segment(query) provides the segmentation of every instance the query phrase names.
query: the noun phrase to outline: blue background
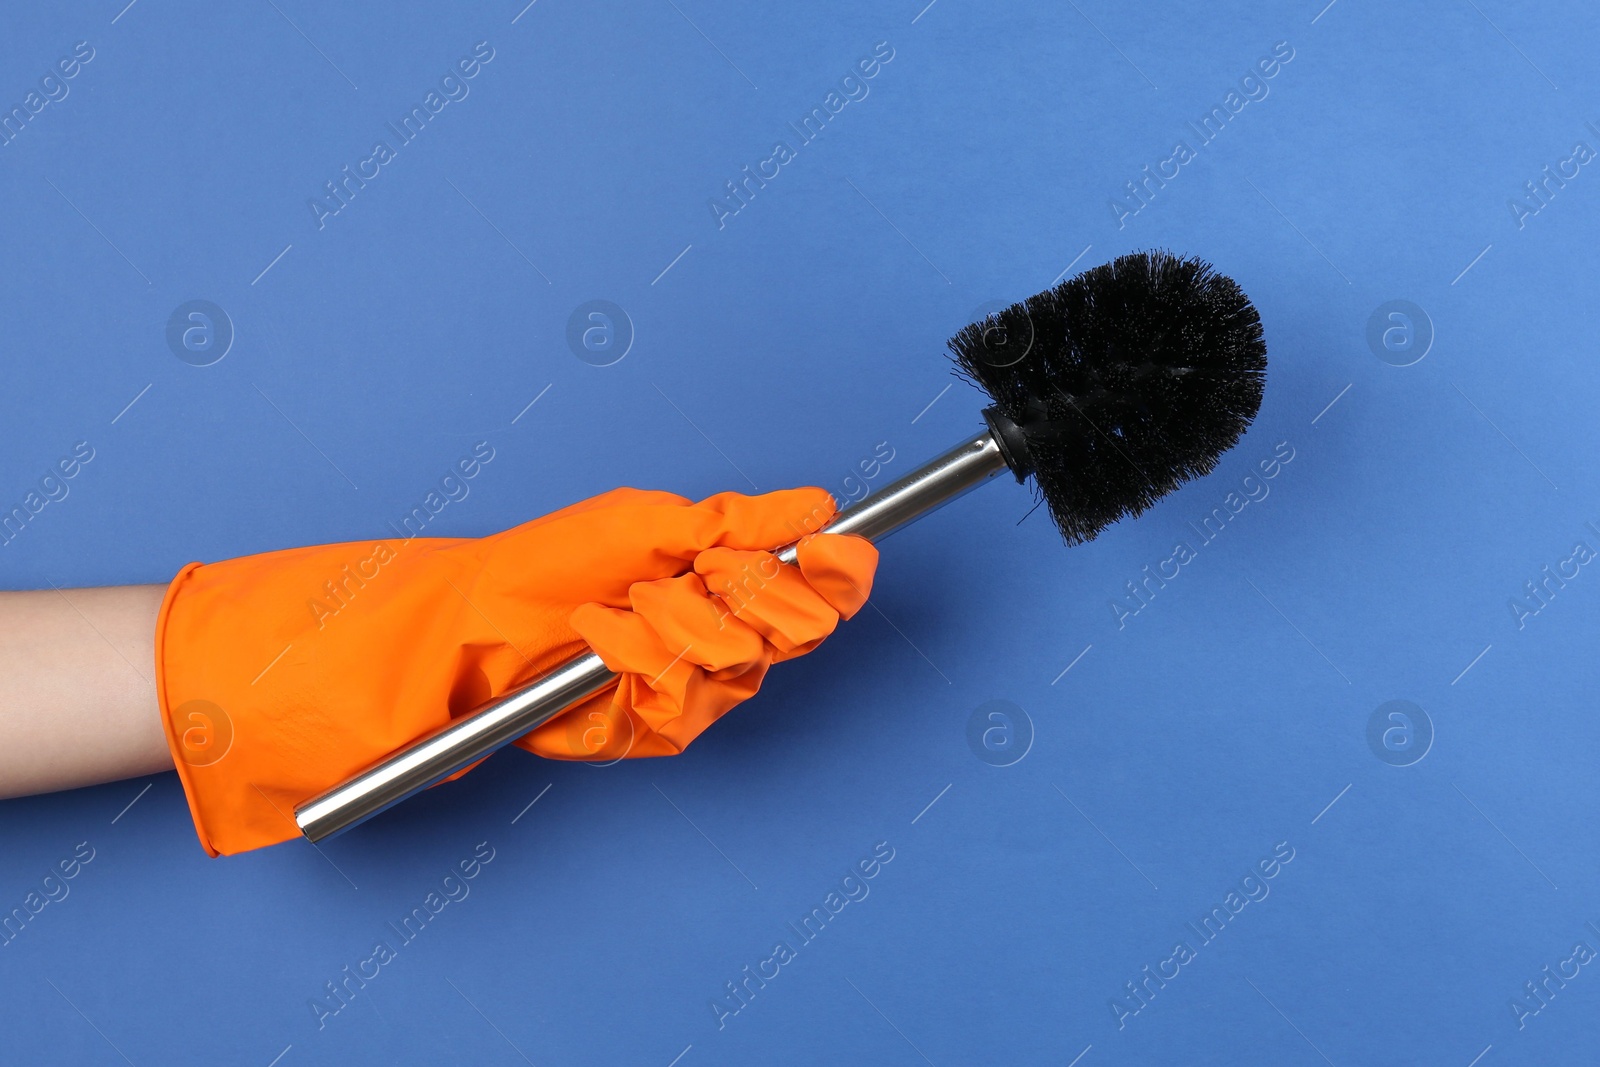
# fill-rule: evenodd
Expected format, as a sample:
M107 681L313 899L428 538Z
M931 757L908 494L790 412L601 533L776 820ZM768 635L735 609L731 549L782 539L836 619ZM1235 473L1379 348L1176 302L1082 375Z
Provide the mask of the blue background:
M480 536L622 483L698 494L817 483L837 491L882 441L897 475L976 429L980 397L950 378L942 343L975 312L1131 250L1159 246L1210 258L1253 297L1273 364L1259 420L1214 474L1070 552L1020 487L995 483L885 543L874 606L676 759L568 766L512 751L322 849L297 842L222 861L201 853L174 774L0 804L0 905L9 910L82 840L96 857L0 956L8 1060L83 1063L636 1063L1445 1064L1580 1063L1592 1055L1600 981L1586 966L1520 1027L1510 1001L1583 942L1600 949L1600 857L1593 846L1600 579L1584 568L1520 626L1509 602L1583 542L1600 549L1593 304L1600 176L1585 165L1520 225L1508 202L1582 143L1600 149L1596 14L1561 2L1118 5L1099 0L999 7L952 0L758 7L721 0L401 6L118 1L6 11L0 101L10 109L81 39L95 56L0 154L6 322L0 498L9 508L79 439L96 457L0 556L10 588L164 582L182 565L297 544L381 537L479 440L497 457L428 532ZM320 1029L309 1004L483 840L496 851L470 888ZM482 40L495 59L321 228L308 204ZM870 887L720 1028L711 1004L881 841L895 850ZM707 206L883 40L894 59L723 228ZM1280 42L1294 51L1255 99L1121 225L1111 203ZM168 348L168 317L197 298L222 307L237 333L225 359L196 368ZM581 360L567 344L568 316L592 298L624 308L636 338L621 361ZM1295 856L1209 945L1188 929L1283 841ZM1209 545L1191 529L1283 442L1295 456ZM1112 603L1181 540L1197 557L1120 627ZM1414 701L1428 722L1412 721L1412 749L1369 745L1368 720L1388 700ZM1145 1004L1111 1002L1182 939L1197 956ZM1390 335L1395 351L1368 344L1368 318L1391 299L1420 307ZM974 748L968 722L990 700L1021 709Z

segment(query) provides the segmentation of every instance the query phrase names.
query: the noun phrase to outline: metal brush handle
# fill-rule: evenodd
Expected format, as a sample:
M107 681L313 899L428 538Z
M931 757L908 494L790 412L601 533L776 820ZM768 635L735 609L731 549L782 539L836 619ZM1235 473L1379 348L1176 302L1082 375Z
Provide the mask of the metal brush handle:
M591 651L575 657L532 682L438 728L335 787L296 806L295 819L304 836L314 844L349 829L486 756L616 682L618 677ZM994 436L986 429L889 485L839 512L825 532L856 534L875 541L961 495L1007 468L1007 462ZM783 563L796 563L796 546L792 544L775 553Z

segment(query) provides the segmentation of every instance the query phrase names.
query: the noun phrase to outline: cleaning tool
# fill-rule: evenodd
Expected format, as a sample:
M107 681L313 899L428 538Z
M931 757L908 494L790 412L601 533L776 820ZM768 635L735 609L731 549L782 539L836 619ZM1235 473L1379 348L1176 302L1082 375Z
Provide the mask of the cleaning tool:
M1083 543L1123 516L1136 516L1187 479L1207 474L1238 438L1260 408L1267 356L1258 314L1238 285L1202 261L1158 251L1122 256L964 328L949 343L959 373L990 396L983 430L827 521L827 534L849 534L875 541L1008 469L1022 482L1030 478L1066 544ZM341 784L296 806L295 821L308 840L319 842L444 779L618 682L618 668L597 647L431 731ZM795 529L793 543L775 554L778 561L806 568L808 539Z

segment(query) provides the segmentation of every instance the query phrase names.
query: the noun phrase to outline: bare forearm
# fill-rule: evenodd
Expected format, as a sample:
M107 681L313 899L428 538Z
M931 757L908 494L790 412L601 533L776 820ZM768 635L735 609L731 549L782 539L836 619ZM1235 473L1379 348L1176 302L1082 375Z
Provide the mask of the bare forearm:
M0 766L0 796L9 797L78 787L170 769L173 764L160 721L154 684L154 628L165 587L153 585L0 593Z

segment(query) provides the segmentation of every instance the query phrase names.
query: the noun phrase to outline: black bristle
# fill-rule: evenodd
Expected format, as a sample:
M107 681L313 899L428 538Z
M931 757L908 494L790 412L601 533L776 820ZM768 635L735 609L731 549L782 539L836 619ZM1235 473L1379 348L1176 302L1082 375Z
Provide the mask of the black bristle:
M1067 544L1086 542L1123 516L1137 515L1188 479L1209 473L1257 414L1265 384L1266 348L1258 313L1238 285L1203 261L1154 250L1119 257L962 329L949 343L960 373L992 397L995 412L1018 425L1025 455L1008 457L1020 477L1032 472L1040 494Z

